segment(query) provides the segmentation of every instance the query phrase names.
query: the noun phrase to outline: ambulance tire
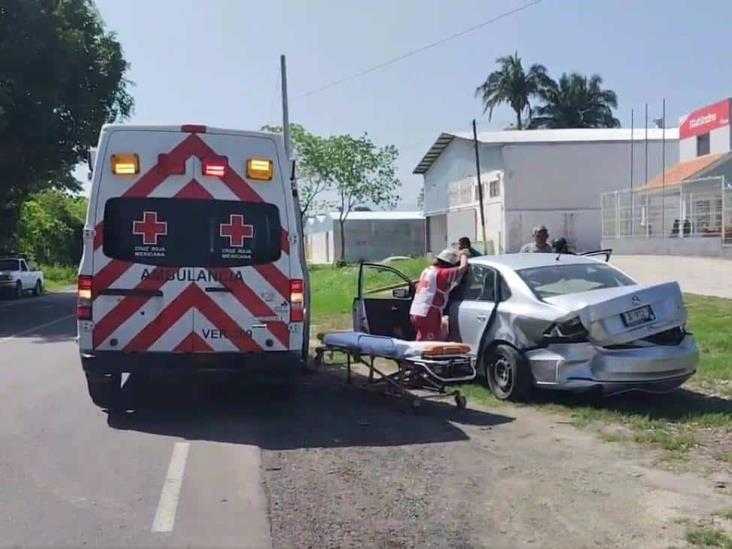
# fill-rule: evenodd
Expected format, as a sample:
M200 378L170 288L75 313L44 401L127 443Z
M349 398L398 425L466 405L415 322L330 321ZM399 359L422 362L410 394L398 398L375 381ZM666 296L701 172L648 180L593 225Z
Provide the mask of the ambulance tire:
M95 374L87 373L86 376L89 395L94 404L101 408L112 410L116 409L119 405L121 392L121 373L103 374Z

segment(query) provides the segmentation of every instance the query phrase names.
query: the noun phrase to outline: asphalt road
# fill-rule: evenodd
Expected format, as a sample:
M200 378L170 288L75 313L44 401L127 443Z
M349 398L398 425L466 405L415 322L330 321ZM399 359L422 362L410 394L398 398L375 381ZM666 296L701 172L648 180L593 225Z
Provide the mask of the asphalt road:
M175 407L171 407L170 433L150 433L139 418L134 428L125 427L125 417L111 417L93 405L88 398L75 344L74 293L0 302L0 502L0 546L41 547L153 547L164 546L211 547L270 547L270 530L262 482L259 447L244 442L254 439L246 422L237 422L238 439L236 444L203 436L192 439L179 435L191 427L190 417L175 418ZM212 399L196 394L201 387L193 383L176 388L159 381L144 388L153 394L142 395L153 405L159 401L159 394L177 390L178 403Z
M594 434L578 430L561 416L543 413L529 406L458 410L451 404L424 405L418 415L408 413L397 401L344 383L342 372L334 368L296 378L290 386L275 376L240 378L127 379L123 391L130 410L110 415L94 406L88 397L75 343L74 294L57 294L0 303L0 547L250 547L254 548L405 547L670 547L683 540L685 519L710 515L732 505L732 493L711 479L656 470L643 448L600 443Z

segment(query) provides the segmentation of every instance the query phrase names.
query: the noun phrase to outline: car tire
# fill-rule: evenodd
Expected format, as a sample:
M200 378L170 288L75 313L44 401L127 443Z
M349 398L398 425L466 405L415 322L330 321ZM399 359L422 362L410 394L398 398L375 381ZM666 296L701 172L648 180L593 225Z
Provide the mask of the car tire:
M484 371L486 382L490 390L499 400L526 401L530 396L533 385L531 373L525 357L518 351L509 345L500 344L486 350L483 357Z
M23 291L22 284L19 280L16 284L13 296L15 300L16 299L21 299L23 296Z
M87 373L86 375L88 390L91 399L94 404L101 408L112 410L118 406L120 400L121 388L121 373L103 374L93 374Z
M33 294L36 297L40 296L43 292L43 288L42 284L40 280L37 280L34 287Z

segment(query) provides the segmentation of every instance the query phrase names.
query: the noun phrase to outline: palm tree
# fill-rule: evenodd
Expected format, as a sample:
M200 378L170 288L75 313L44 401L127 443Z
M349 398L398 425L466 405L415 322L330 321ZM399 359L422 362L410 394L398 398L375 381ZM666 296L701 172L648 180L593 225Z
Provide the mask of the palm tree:
M483 84L476 88L475 96L481 98L484 106L483 112L488 111L490 120L494 107L504 103L509 104L516 114L516 129L521 130L525 125L522 119L522 114L526 112L530 121L532 114L530 98L538 95L541 89L552 83L544 66L537 64L531 65L528 71L524 70L521 60L516 51L512 56L499 57L496 62L501 68L490 73Z
M539 92L544 104L536 107L534 116L531 121L530 128L611 128L620 126L619 120L613 116L613 109L617 108L617 97L615 91L601 88L602 80L600 76L594 75L589 78L576 73L568 74L564 73L558 83L553 81Z

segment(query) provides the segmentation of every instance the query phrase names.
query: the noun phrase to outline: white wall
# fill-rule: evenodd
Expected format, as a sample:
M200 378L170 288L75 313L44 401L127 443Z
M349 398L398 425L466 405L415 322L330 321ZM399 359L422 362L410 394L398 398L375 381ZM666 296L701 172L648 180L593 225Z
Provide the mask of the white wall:
M476 181L476 172L474 147L471 141L460 138L454 138L424 175L424 211L427 216L433 213L444 213L449 208L449 187L451 183L462 181ZM499 146L493 145L481 144L480 149L481 173L486 174L491 171L503 169Z
M528 143L504 145L503 156L507 168L505 174L505 207L509 210L547 210L600 209L600 193L628 188L630 184L630 142L585 142L581 143ZM662 171L662 151L661 142L657 141L648 144L648 174L651 179ZM644 181L644 144L634 143L634 185L641 186ZM666 166L670 167L678 162L678 142L666 142Z
M599 212L587 209L581 210L564 210L542 211L529 210L525 211L516 210L506 211L506 228L507 232L506 253L517 253L522 245L531 241L532 228L536 225L545 224L549 230L550 240L561 237L566 238L570 246L577 251L587 251L599 249L601 244L601 224L599 220Z
M333 262L333 239L334 235L332 230L325 232L321 232L308 234L307 237L309 245L310 255L308 258L308 262L315 264L324 264Z
M428 251L432 252L436 254L447 246L448 241L447 236L447 215L445 214L429 216L429 234Z
M730 132L731 127L728 125L712 130L710 133L710 154L728 153L730 150L732 143Z

